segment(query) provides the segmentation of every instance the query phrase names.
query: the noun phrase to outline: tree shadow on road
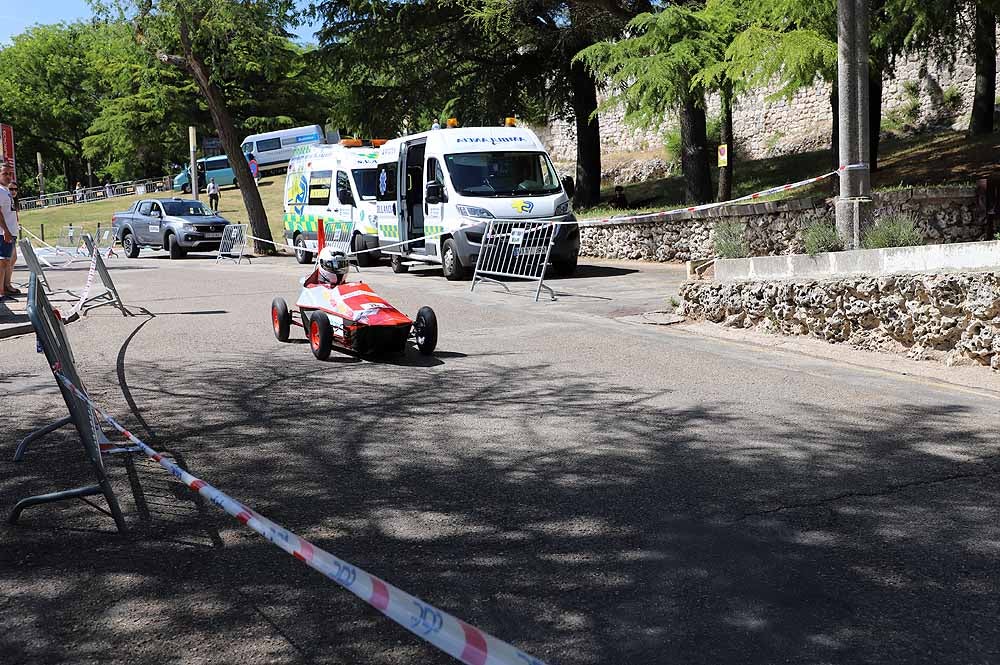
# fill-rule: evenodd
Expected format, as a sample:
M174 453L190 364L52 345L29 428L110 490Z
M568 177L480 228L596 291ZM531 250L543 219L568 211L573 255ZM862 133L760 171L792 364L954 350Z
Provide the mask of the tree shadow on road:
M722 402L687 405L670 388L643 390L537 364L515 367L456 360L442 367L352 366L350 382L319 363L275 364L272 357L222 353L216 365L179 369L169 362L130 362L128 380L143 418L155 424L158 440L186 459L192 472L336 555L551 663L990 662L999 643L996 558L999 533L995 427L958 403L865 414L801 404L792 418L775 412L748 418L744 407ZM175 525L155 515L150 529L128 538L65 526L90 519L79 510L34 512L27 528L5 529L0 550L0 597L10 594L0 621L0 651L40 662L81 659L85 654L122 653L147 662L209 652L217 663L256 659L271 662L453 663L229 518L190 513ZM0 495L53 471L37 464L9 478L1 464ZM87 383L115 386L115 372L94 369ZM221 549L206 542L204 519L219 529ZM161 482L158 467L142 464L143 483ZM163 492L163 511L184 504Z

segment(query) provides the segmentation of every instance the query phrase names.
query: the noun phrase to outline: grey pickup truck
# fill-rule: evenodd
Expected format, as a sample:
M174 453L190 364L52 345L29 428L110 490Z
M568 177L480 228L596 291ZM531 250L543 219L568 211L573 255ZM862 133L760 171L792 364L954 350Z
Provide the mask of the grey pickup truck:
M218 250L225 227L230 223L203 203L192 199L171 198L167 199L145 199L137 201L126 211L114 213L112 220L112 227L115 238L121 243L125 253L130 258L137 258L142 247L160 248L169 250L171 260L181 258L189 251L205 252Z

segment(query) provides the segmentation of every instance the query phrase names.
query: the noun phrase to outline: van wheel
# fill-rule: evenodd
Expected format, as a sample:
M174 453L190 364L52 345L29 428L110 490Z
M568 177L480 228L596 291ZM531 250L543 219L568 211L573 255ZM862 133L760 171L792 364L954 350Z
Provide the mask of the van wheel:
M328 317L325 312L317 311L310 318L310 326L308 330L309 336L310 346L314 356L319 360L327 360L330 355L332 347L332 331Z
M468 278L468 273L459 260L457 249L457 245L453 239L449 238L445 242L443 247L442 264L443 273L446 279L450 281L456 281Z
M172 234L168 236L167 241L170 259L174 260L183 258L186 254L186 252L179 244L176 235Z
M183 184L181 188L181 192L185 194L190 194L191 192L191 185L189 184Z
M351 251L356 252L355 257L359 267L370 267L373 263L373 259L372 252L365 251L364 235L357 233L352 237Z
M140 252L140 248L135 239L134 234L126 232L123 236L122 243L123 251L128 258L137 258Z
M312 262L313 257L312 253L307 250L306 247L305 241L302 235L297 235L293 243L296 248L295 253L296 261L300 264L308 264Z
M408 272L409 266L403 264L403 258L399 255L392 255L390 260L391 264L392 271L397 274L404 273Z
M551 267L555 275L559 277L571 277L576 271L578 263L578 256L573 256L572 258L558 261L552 260Z

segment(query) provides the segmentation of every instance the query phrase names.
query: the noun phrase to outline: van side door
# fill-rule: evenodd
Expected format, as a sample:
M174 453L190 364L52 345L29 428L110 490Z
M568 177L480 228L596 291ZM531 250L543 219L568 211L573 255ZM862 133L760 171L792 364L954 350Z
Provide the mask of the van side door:
M444 205L448 200L443 169L437 158L431 157L426 160L425 176L426 180L424 187L424 206L425 214L424 231L425 235L431 235L443 232L443 223ZM429 191L433 196L428 197ZM439 190L441 196L437 195Z

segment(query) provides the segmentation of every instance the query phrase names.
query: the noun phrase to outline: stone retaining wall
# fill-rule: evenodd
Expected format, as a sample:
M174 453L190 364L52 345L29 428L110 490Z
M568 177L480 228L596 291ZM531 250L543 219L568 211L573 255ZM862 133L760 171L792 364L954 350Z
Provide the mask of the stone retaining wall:
M814 222L834 219L833 200L797 199L796 200L732 206L695 213L681 213L649 222L628 222L591 226L581 223L581 254L599 258L657 261L684 261L714 257L714 228L722 221L744 224L747 243L753 256L760 256L804 253L801 231ZM927 243L961 242L988 239L990 231L975 213L975 189L970 187L909 189L875 194L876 217L889 214L908 213L913 215L922 229Z
M682 303L679 312L685 315L731 326L792 335L806 335L867 350L904 352L911 357L942 360L947 363L974 362L1000 370L1000 274L993 272L923 275L892 275L880 277L856 277L815 281L780 281L723 283L705 282L688 282L681 287Z

